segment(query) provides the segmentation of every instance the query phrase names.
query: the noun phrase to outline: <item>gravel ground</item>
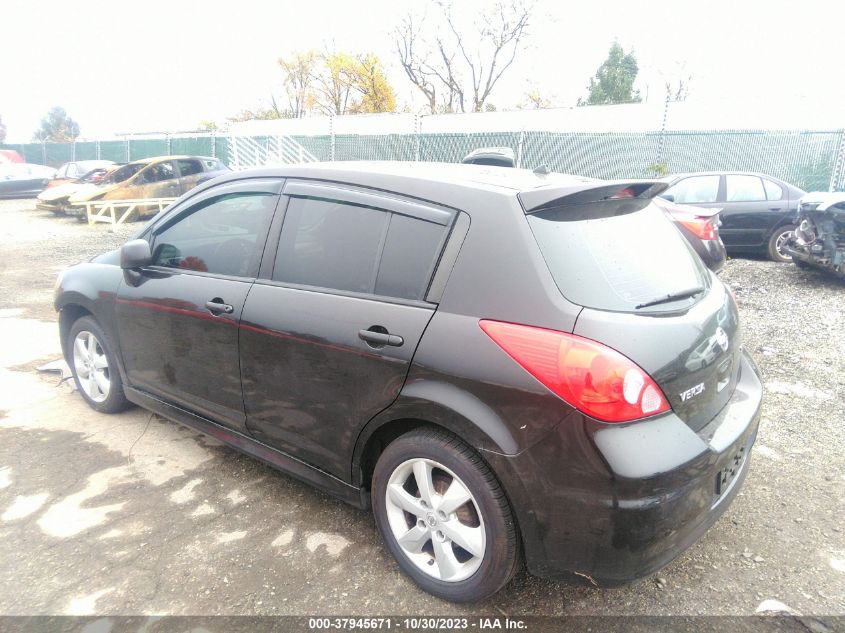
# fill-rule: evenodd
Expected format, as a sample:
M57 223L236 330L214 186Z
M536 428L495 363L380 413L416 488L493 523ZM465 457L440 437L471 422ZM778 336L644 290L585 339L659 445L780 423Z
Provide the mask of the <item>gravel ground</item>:
M0 586L15 587L14 592L0 592L0 614L474 614L741 615L754 613L765 600L777 600L796 612L818 616L845 615L845 573L843 420L845 416L845 284L787 265L743 258L729 261L722 275L738 296L746 347L752 351L766 376L766 397L758 441L744 489L722 518L695 546L653 577L616 590L598 590L581 580L554 582L521 575L508 588L484 604L459 606L436 600L418 590L402 576L381 546L370 517L195 433L137 409L113 417L93 413L68 386L32 371L39 362L59 356L51 292L57 270L119 245L138 225L120 227L118 233L33 211L32 201L0 201Z

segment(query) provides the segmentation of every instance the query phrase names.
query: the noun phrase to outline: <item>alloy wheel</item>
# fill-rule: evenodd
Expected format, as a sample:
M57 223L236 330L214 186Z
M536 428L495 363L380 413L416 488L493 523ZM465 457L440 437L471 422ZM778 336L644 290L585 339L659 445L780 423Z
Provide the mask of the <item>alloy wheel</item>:
M791 256L785 249L788 240L794 233L793 229L788 231L783 231L777 236L775 244L775 248L779 256L787 260L791 260Z
M421 571L441 581L459 582L472 576L480 567L486 551L486 538L483 517L477 502L467 486L456 474L441 464L431 459L415 458L400 464L391 475L386 488L386 512L391 532L405 555Z
M83 330L76 335L73 344L73 360L79 384L82 389L91 400L98 403L105 401L108 397L111 385L110 374L107 356L102 345L91 332Z

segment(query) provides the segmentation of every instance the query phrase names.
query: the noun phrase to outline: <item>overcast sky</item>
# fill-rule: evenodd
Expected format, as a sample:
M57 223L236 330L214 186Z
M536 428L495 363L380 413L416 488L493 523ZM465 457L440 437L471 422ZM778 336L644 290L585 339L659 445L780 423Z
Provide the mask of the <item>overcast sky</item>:
M401 104L422 105L398 64L391 33L404 14L425 5L425 0L300 0L296 2L243 0L192 2L153 0L88 2L3 0L2 51L0 58L0 113L8 131L7 142L27 142L44 114L52 105L61 105L79 122L83 137L93 138L114 133L195 129L201 120L222 120L244 108L254 108L280 85L281 75L275 59L295 51L332 45L340 50L375 53L382 58ZM500 109L511 109L533 85L560 105L575 105L614 38L637 55L641 70L637 85L648 99L663 99L663 78L692 75L691 98L764 101L772 109L805 95L814 99L819 110L842 112L840 126L845 126L842 27L845 11L829 0L780 1L718 0L708 2L587 0L581 2L538 0L528 45L489 100ZM465 0L456 4L463 17L470 18L485 2ZM814 111L809 109L807 127L812 127Z

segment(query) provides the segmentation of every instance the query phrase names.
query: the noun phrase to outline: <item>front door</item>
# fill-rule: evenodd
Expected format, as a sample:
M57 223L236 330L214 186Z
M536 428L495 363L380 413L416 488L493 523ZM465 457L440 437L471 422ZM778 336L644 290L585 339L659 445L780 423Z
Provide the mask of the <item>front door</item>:
M362 427L397 398L419 341L436 307L424 300L429 281L454 216L452 212L405 203L397 207L379 196L314 185L299 186L289 182L284 192L298 194L289 199L274 264L267 279L258 279L247 300L241 323L241 363L248 428L255 437L347 481L352 449Z
M118 187L106 194L103 199L121 199L125 200L155 198L176 198L182 193L173 161L166 160L152 163L144 168L123 186Z
M119 344L130 386L137 388L239 430L244 431L244 414L238 356L238 328L244 304L257 272L270 221L279 197L272 189L253 182L249 185L221 187L209 190L182 211L165 216L149 234L154 260L136 283L123 282L118 291L116 317Z

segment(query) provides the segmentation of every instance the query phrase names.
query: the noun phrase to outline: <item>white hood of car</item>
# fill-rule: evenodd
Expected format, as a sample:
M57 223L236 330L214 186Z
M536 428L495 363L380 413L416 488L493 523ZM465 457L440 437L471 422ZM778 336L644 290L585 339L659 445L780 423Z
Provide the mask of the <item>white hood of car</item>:
M845 192L812 192L805 195L800 199L799 204L811 203L815 204L818 203L818 210L822 211L832 205L845 201Z
M82 187L87 185L79 183L67 183L65 184L56 186L45 190L37 196L38 200L49 202L68 197L79 190Z
M86 183L78 186L78 188L71 194L69 201L72 204L78 202L85 202L90 200L96 195L107 191L114 188L114 185L105 186L101 186L94 184Z

